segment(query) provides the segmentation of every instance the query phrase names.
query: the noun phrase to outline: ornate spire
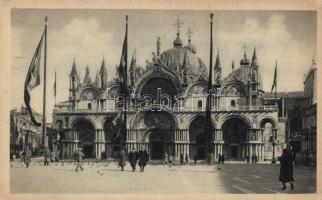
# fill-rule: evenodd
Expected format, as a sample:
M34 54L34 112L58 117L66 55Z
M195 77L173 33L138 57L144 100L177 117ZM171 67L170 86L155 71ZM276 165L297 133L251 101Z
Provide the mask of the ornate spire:
M95 83L98 87L100 82L99 77L99 72L98 71L96 72Z
M86 73L85 74L83 83L86 84L91 83L91 77L90 79L89 68L87 64L86 69Z
M99 73L101 74L106 73L105 63L105 59L103 54L103 59L101 65L100 72Z
M75 56L74 59L72 67L71 74L77 74L77 70L76 65Z
M219 54L219 49L217 52L217 55L214 68L214 73L215 77L214 78L215 84L217 84L217 85L221 83L221 66Z
M252 61L251 66L255 67L259 66L257 64L257 57L256 52L256 48L255 46L252 58Z
M173 43L175 48L177 48L182 47L183 43L179 36L180 36L180 29L183 25L183 24L182 20L178 17L176 21L175 25L177 29L177 37L174 41Z
M222 67L221 66L219 54L219 49L217 52L217 55L215 63L215 67L213 68L217 69Z
M240 65L249 65L249 59L247 58L246 51L247 47L245 43L244 43L243 47L244 51L244 55L242 60L240 61Z
M188 45L184 47L187 49L191 51L191 52L195 54L197 52L196 47L192 44L191 43L191 36L193 32L192 31L190 27L189 28L187 32L188 36Z
M130 72L135 70L136 66L136 51L135 49L132 55L132 58L129 70Z

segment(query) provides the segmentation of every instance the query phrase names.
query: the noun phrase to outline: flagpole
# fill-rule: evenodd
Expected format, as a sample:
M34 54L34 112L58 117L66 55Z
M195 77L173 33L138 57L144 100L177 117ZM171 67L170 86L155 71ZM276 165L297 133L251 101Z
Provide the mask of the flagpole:
M128 15L126 15L126 36L125 40L126 44L125 57L125 74L124 78L126 81L124 81L126 85L124 85L126 91L127 91L127 74L128 70L127 72L128 61L127 63L128 57ZM127 95L126 93L125 101L125 105L124 109L125 107L124 114L124 119L125 133L125 137L124 137L122 142L124 142L123 149L126 145L127 129L127 101L128 103L127 99Z
M210 16L211 21L210 24L211 25L210 30L210 62L209 71L208 90L207 102L206 119L206 139L206 151L207 155L211 151L212 154L212 144L211 146L212 140L212 133L208 132L210 131L211 123L211 110L212 86L212 71L213 53L213 13L211 13Z
M44 150L47 146L46 139L46 72L47 54L47 22L48 18L46 15L45 20L45 34L44 51L44 77L43 94L43 120L42 125L43 139L42 143Z

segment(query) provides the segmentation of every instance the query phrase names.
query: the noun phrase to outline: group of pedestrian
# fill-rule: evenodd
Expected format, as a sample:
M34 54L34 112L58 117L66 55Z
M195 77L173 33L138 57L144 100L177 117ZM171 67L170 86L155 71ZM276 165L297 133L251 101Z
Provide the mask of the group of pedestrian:
M220 164L224 164L225 160L225 155L223 154L218 154L218 163Z
M134 149L132 149L130 153L129 151L128 158L128 160L131 166L132 170L132 172L135 172L137 163L137 161L140 168L140 172L144 172L144 169L147 164L149 157L147 152L145 149L138 152ZM118 165L120 166L122 171L124 171L124 169L126 162L126 155L124 151L125 150L121 150L119 161Z
M252 154L251 158L249 155L245 156L245 159L247 163L250 163L250 161L255 164L258 162L258 156L256 154Z

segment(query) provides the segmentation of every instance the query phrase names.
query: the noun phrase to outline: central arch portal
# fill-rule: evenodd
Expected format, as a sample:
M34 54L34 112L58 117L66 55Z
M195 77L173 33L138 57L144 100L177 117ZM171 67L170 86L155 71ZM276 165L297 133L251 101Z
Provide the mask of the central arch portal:
M77 130L78 134L79 142L79 146L82 147L85 157L86 158L95 158L95 142L94 144L95 138L95 128L91 122L87 119L79 119L74 126L74 129Z
M224 154L226 158L234 160L242 160L244 157L246 145L245 143L247 140L247 134L250 128L250 127L246 122L241 119L236 117L232 118L231 118L224 122L222 126L224 144L223 149L223 154Z

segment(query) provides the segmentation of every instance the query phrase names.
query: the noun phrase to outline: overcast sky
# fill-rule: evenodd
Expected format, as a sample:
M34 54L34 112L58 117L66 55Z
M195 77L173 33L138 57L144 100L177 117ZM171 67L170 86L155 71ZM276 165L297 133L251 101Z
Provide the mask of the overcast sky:
M96 72L100 67L103 55L107 64L109 81L115 76L115 66L119 63L125 28L125 15L129 15L129 61L134 49L137 49L137 61L139 65L145 66L145 59L151 59L151 53L156 50L156 37L161 36L161 51L172 48L176 33L175 22L178 16L184 22L180 37L186 45L188 38L187 32L189 25L193 31L192 42L197 47L197 54L208 66L209 62L209 21L209 15L211 11L166 11L144 10L52 10L13 9L11 14L12 54L11 78L12 82L11 87L12 94L11 103L12 107L20 107L23 103L23 86L26 74L36 47L44 28L44 18L48 15L47 82L47 88L48 115L51 114L54 102L53 93L54 71L57 71L57 102L68 100L69 75L73 61L75 55L78 73L83 81L86 64L89 65L91 78L94 80ZM316 13L309 11L214 11L214 48L219 50L224 76L231 72L231 63L233 58L238 66L243 54L243 45L246 44L247 55L250 59L255 46L263 82L263 89L269 92L272 82L275 63L278 60L278 91L296 91L303 90L303 76L310 68L312 59L316 54ZM32 91L32 107L41 113L42 85Z

